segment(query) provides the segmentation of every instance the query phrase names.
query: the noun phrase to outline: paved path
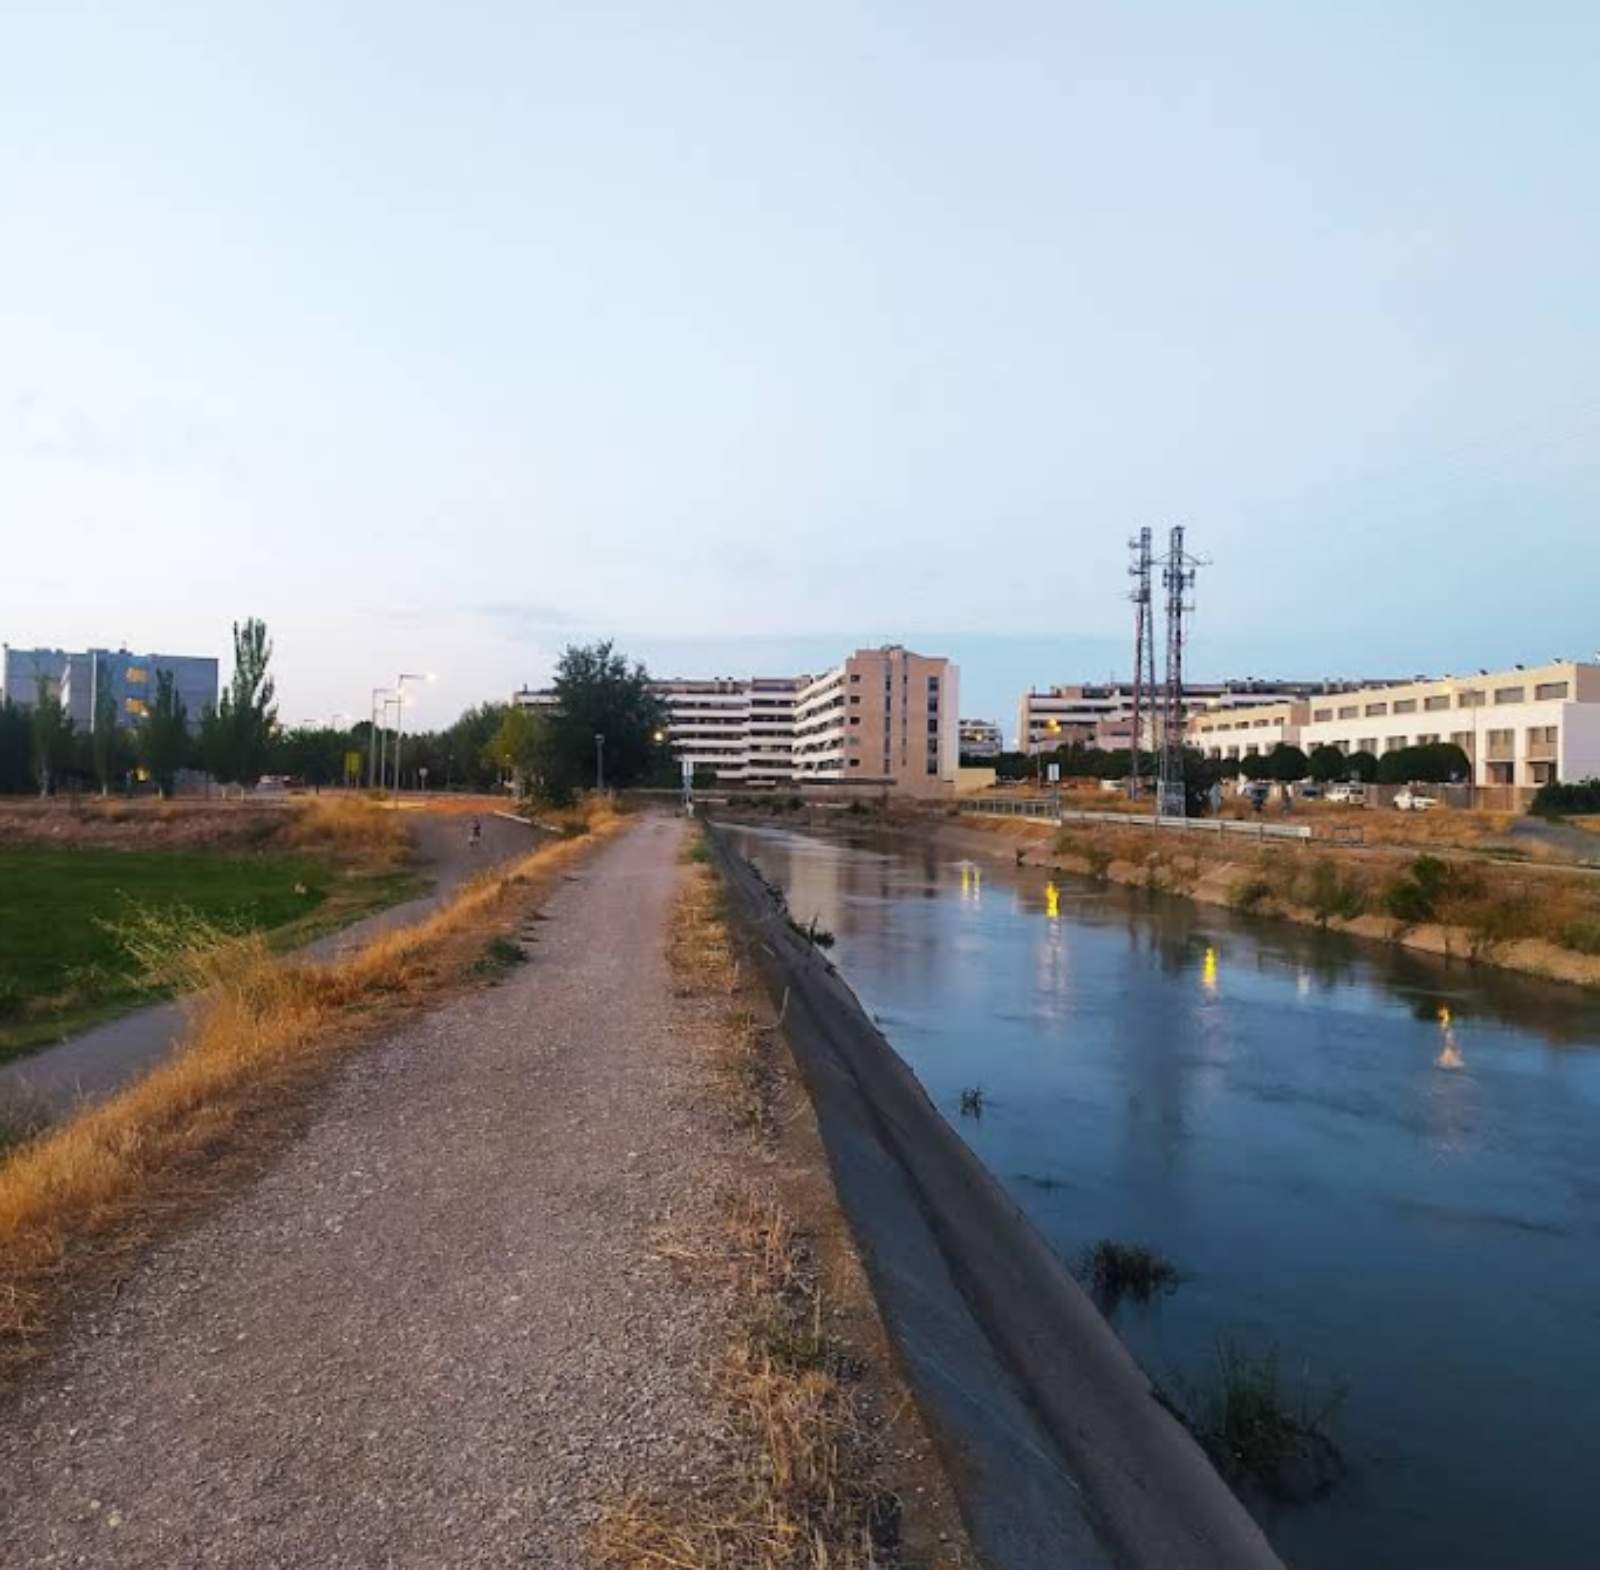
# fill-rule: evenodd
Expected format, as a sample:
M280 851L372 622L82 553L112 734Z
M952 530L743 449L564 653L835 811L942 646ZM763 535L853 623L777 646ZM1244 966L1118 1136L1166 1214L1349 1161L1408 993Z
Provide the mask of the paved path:
M120 1016L0 1067L0 1103L14 1100L56 1116L84 1100L104 1097L127 1083L166 1054L182 1032L186 1017L181 1003L174 1001L151 1005ZM388 929L418 919L455 890L471 873L533 848L538 836L525 824L486 814L481 817L482 843L474 850L468 844L469 817L419 812L409 818L420 869L434 875L434 886L429 893L376 912L317 940L300 951L309 957L328 957Z
M253 1188L146 1259L116 1301L80 1317L67 1346L0 1406L0 1563L9 1566L246 1567L579 1566L578 1532L612 1490L631 1479L681 1475L708 1440L703 1364L718 1334L715 1303L670 1287L644 1260L664 1209L710 1191L720 1176L713 1124L697 1109L688 1006L671 998L662 950L665 918L677 881L681 824L652 816L600 851L550 901L529 962L503 983L421 1017L393 1040L360 1055L324 1095L310 1128Z

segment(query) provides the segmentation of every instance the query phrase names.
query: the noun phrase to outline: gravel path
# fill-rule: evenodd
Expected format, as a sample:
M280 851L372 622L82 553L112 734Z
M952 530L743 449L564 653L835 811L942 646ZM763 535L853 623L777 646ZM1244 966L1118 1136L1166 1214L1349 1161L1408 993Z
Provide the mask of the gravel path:
M116 1301L80 1317L67 1347L0 1406L0 1564L22 1566L579 1566L581 1529L621 1484L686 1475L713 1435L703 1373L720 1317L711 1298L677 1289L648 1258L654 1228L669 1211L703 1203L722 1174L714 1125L698 1110L687 1006L671 999L663 954L664 921L678 880L679 823L648 817L600 852L548 902L529 963L497 987L469 994L359 1057L326 1094L309 1129L246 1194L150 1255Z

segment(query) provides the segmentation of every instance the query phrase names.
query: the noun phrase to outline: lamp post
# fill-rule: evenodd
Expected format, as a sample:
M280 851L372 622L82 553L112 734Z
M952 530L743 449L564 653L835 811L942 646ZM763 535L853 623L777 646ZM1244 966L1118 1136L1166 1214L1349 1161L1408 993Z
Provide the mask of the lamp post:
M602 793L604 789L603 758L604 737L603 733L595 733L594 739L596 746L596 787L597 793Z
M390 694L383 699L380 708L380 730L377 755L377 776L381 787L387 784L386 748L387 744L388 712L391 707L398 707L401 700L399 694Z
M375 686L372 690L372 700L369 735L369 757L368 788L373 790L379 782L378 751L379 698L387 696L389 689Z
M396 698L398 707L397 718L397 731L394 752L394 768L395 790L397 798L401 788L401 751L403 736L403 718L404 686L407 681L431 681L435 679L432 673L402 673L397 677Z

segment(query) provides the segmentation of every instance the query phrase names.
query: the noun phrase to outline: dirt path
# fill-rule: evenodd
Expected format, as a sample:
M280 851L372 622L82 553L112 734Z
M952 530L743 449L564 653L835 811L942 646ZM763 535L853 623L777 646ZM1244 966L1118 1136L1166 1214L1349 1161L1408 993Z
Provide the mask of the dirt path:
M10 1100L57 1117L82 1100L103 1097L125 1084L167 1054L184 1027L185 1015L180 1002L164 1002L137 1009L0 1067L0 1104ZM310 957L329 957L394 927L419 919L459 887L471 873L532 849L539 837L528 825L489 814L481 815L482 841L476 849L468 846L469 817L420 812L408 816L419 869L435 878L431 892L374 913L310 943L301 952Z
M549 903L528 962L503 983L441 1008L356 1060L323 1098L308 1130L253 1188L145 1259L115 1302L82 1314L58 1356L0 1404L0 1563L35 1566L579 1566L579 1534L603 1501L629 1481L685 1475L715 1419L702 1372L719 1317L712 1299L674 1291L646 1262L663 1213L708 1195L724 1174L699 1101L690 1018L671 996L661 947L683 828L670 818L646 818L596 855Z

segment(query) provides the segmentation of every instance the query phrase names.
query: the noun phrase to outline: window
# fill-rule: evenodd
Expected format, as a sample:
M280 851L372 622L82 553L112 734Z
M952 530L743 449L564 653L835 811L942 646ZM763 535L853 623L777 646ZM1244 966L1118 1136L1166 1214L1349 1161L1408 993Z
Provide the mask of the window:
M1558 726L1553 725L1529 727L1527 731L1527 741L1530 748L1537 747L1552 747L1556 746Z
M1376 754L1378 747L1377 737L1358 739L1357 746L1358 751Z
M1460 691L1457 696L1458 708L1471 708L1483 705L1485 697L1484 691L1480 689L1470 689Z
M849 724L853 726L859 726L861 723L861 718L857 715L852 715L849 719Z
M1449 706L1449 698L1447 694L1427 696L1424 700L1424 709L1428 711L1436 711L1447 710Z
M143 699L129 696L125 701L126 712L131 715L142 717L148 715L148 707Z
M148 683L148 672L146 668L135 666L129 666L125 671L125 679L127 683L135 685L143 685Z
M1470 755L1473 749L1474 737L1472 732L1453 732L1450 738L1452 743Z
M850 767L857 768L861 767L861 759L857 758L851 758L849 761Z
M860 673L852 673L848 676L851 683L859 683L861 679Z
M1420 734L1417 739L1418 746L1426 746L1437 745L1441 739L1438 733Z
M1385 752L1395 752L1401 750L1407 745L1407 737L1403 735L1395 735L1387 738L1385 742Z
M1368 703L1365 707L1365 716L1370 717L1387 715L1389 706L1384 702Z
M1538 683L1535 688L1535 699L1540 700L1552 700L1567 699L1569 692L1569 684L1565 681Z
M1338 717L1340 720L1357 718L1359 714L1358 706L1352 705L1347 706L1341 706L1338 711Z
M1519 703L1525 700L1525 688L1520 685L1494 689L1494 704L1500 704Z
M860 696L856 694L852 694L849 698L849 703L852 705L858 705L862 702Z
M1333 710L1329 708L1328 708L1313 711L1313 721L1319 723L1328 722L1333 719Z
M1393 710L1394 714L1412 713L1417 711L1417 699L1404 699L1394 701Z

